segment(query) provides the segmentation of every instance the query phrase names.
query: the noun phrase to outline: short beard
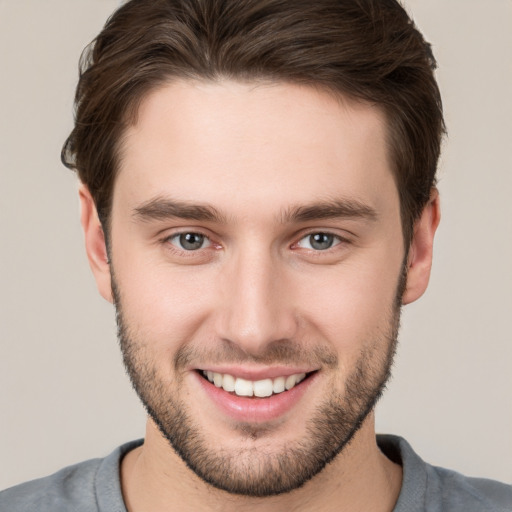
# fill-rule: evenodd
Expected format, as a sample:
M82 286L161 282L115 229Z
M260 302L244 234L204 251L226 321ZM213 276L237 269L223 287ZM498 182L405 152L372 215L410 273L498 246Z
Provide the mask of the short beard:
M205 482L228 493L252 497L266 497L289 492L302 486L325 468L350 442L361 427L381 396L391 375L391 370L396 349L402 296L405 288L406 272L403 265L386 332L381 333L366 349L361 351L356 367L346 381L344 392L332 391L318 407L306 426L307 436L297 442L284 442L279 453L266 452L264 438L267 433L264 427L251 425L240 425L239 430L252 446L243 448L234 453L223 447L215 447L209 441L207 432L202 432L187 412L186 404L179 399L180 378L171 386L159 378L154 364L147 353L148 340L135 339L123 316L121 297L112 272L113 293L117 314L118 336L126 369L134 388L151 418L175 451L192 471ZM176 369L183 368L186 357L186 353L178 351L174 361ZM328 359L332 365L337 365L337 355L325 354L324 362ZM294 349L292 344L287 351L293 355ZM270 354L267 360L274 359Z

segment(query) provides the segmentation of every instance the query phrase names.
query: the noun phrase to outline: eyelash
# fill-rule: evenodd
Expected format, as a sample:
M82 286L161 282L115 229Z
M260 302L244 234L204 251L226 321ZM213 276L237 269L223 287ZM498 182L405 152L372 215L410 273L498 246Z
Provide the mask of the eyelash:
M183 256L192 257L197 257L199 253L204 253L203 249L207 249L212 247L216 248L220 248L222 245L213 243L209 236L199 231L189 230L191 231L181 231L165 237L162 241L171 250ZM315 235L321 235L331 237L333 238L333 244L329 247L324 249L304 248L308 251L316 255L326 254L331 253L333 249L342 244L346 245L352 243L348 239L337 234L332 233L328 231L320 231L316 230L302 235L300 239L299 239L290 246L292 248L301 248L300 243ZM206 247L201 247L195 250L193 249L188 250L184 248L181 248L171 242L172 240L185 235L197 235L204 238L203 239L209 243Z
M206 247L208 247L211 245L211 241L209 237L199 232L190 231L186 231L184 232L176 233L168 237L167 237L166 241L170 243L174 246L174 244L172 244L172 240L177 238L180 237L188 235L193 235L198 236L203 238L203 244L205 240L206 241L210 244ZM188 250L184 248L182 249L186 251L187 252L196 252L193 250ZM203 247L198 248L202 250Z
M171 254L180 258L189 258L193 261L197 261L199 263L207 262L213 255L213 251L205 249L219 249L221 245L213 243L211 237L197 230L187 230L174 233L165 237L161 241L167 251L169 251ZM172 240L184 235L198 235L205 238L203 239L208 242L208 247L202 247L196 250L189 250L182 248L172 243Z
M326 231L313 231L308 233L301 237L298 241L293 244L293 246L300 246L301 241L307 240L316 235L320 235L330 237L332 237L333 241L333 245L325 249L321 249L307 248L305 249L312 251L316 253L325 253L329 251L340 244L348 241L342 237L333 233Z

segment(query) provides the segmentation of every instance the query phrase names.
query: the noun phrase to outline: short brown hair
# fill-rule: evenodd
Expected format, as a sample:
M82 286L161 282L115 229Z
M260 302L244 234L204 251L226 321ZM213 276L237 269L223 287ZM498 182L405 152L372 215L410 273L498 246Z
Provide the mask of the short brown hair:
M440 95L434 76L435 62L431 49L397 0L131 0L117 10L107 22L103 30L82 54L80 76L75 99L75 126L62 149L62 160L66 166L75 170L94 198L102 224L106 229L110 214L115 177L118 170L118 152L123 131L135 118L140 101L153 89L175 78L285 81L317 86L379 106L387 117L390 155L401 204L402 224L406 245L411 238L413 225L428 201L435 177L444 125Z

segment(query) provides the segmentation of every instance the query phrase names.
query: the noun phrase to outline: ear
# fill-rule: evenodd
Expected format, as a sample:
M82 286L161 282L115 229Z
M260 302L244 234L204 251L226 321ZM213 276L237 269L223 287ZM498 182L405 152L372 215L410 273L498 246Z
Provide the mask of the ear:
M430 276L432 261L434 236L440 220L440 205L439 194L436 188L432 188L430 198L421 215L414 225L413 238L408 253L407 284L402 299L402 304L407 304L413 302L423 295L427 287Z
M81 209L81 224L84 232L86 251L90 266L96 281L97 287L103 298L112 303L113 301L111 283L110 265L106 245L104 232L99 219L94 201L87 187L82 184L79 189L79 194Z

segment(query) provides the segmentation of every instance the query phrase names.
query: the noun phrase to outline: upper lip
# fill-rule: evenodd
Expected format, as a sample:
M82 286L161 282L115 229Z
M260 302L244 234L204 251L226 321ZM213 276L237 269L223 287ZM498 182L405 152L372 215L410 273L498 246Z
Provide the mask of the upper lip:
M268 379L273 379L279 377L286 377L292 375L304 373L309 373L316 370L315 368L307 367L271 366L273 367L256 367L252 368L248 367L217 365L205 365L204 367L196 368L194 369L201 371L211 371L215 373L228 374L240 378L253 381Z

